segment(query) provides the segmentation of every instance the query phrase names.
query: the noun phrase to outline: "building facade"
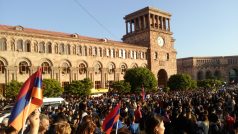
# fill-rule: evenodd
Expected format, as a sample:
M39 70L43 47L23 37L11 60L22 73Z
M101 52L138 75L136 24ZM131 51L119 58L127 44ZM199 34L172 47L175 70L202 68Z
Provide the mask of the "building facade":
M212 78L215 78L226 81L227 82L233 82L237 83L238 81L238 56L220 56L218 57L193 57L177 59L177 67L178 73L186 73L190 75L194 80L200 80Z
M174 41L170 27L170 14L155 8L147 7L125 16L124 18L126 23L126 34L122 37L123 42L109 40L105 38L101 39L82 36L78 34L71 34L49 31L27 28L20 26L12 26L0 25L0 92L3 93L6 84L13 80L23 82L42 65L43 69L43 79L57 79L63 86L74 80L81 80L85 78L91 79L94 83L94 88L108 88L113 81L123 80L124 73L128 68L141 67L147 67L152 71L158 80L158 86L165 86L169 76L177 73L176 60L176 51L174 48Z

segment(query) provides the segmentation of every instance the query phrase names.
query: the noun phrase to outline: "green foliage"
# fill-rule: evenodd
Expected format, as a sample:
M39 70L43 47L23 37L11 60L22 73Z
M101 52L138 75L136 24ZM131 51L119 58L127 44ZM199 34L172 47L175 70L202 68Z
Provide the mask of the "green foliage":
M23 84L24 83L21 83L15 80L11 81L8 85L7 83L6 90L6 97L9 98L13 98L17 97L18 94Z
M163 91L167 93L168 91L169 93L170 89L169 87L165 87L164 89L163 87Z
M63 93L64 89L61 87L60 82L56 81L58 80L50 79L44 79L43 82L43 96L46 97L55 97L59 96Z
M130 92L131 88L130 83L126 82L122 80L123 81L116 81L112 83L112 88L118 92L119 93L126 93Z
M156 79L154 75L149 69L145 68L138 67L140 68L133 68L126 71L124 78L125 82L129 82L131 86L131 92L140 92L141 90L142 85L144 85L144 87L146 91L157 90L157 83Z
M220 87L222 85L222 81L220 80L210 79L206 79L204 80L198 81L197 83L198 87L200 87L208 89Z
M173 75L169 78L168 85L169 86L171 90L186 90L191 89L196 87L196 82L192 80L190 76L187 74L176 74L174 75Z
M72 81L69 85L65 87L65 91L72 94L83 95L89 95L90 93L90 89L94 88L93 87L93 84L91 80L89 79L84 79L82 80Z

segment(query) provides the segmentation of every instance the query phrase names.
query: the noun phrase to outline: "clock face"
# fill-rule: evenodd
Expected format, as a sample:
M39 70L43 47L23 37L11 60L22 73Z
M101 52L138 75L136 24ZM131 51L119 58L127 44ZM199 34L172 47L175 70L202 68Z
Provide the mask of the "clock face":
M160 47L162 47L164 44L164 40L160 35L157 39L157 42Z

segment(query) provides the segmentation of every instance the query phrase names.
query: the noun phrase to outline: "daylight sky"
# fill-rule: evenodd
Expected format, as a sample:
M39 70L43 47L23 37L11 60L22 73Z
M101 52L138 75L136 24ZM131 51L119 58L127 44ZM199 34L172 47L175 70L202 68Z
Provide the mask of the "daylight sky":
M155 7L168 12L172 13L171 24L171 30L175 39L175 47L177 51L177 58L191 57L196 56L221 56L238 55L238 0L0 0L0 24L14 26L19 25L30 28L54 31L69 33L79 33L80 35L101 38L105 38L120 41L126 31L123 16L147 6Z

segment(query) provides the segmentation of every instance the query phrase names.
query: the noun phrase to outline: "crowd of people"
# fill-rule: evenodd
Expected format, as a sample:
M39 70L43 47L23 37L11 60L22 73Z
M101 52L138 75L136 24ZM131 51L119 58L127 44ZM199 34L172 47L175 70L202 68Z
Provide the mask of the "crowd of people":
M232 85L223 88L217 91L213 91L208 89L204 89L184 91L172 91L167 93L162 91L151 93L146 93L146 96L144 100L139 94L126 94L122 95L116 94L105 94L99 97L80 97L72 95L65 95L63 96L68 103L60 105L50 105L42 107L39 114L36 110L29 118L29 124L24 133L55 134L103 134L102 124L105 118L112 109L120 102L121 104L119 121L113 125L111 133L126 134L205 134L238 134L238 122L236 118L238 114L238 86ZM12 128L7 127L7 123L2 123L0 133L4 132L7 133L17 133ZM10 101L0 101L1 106L7 105Z

